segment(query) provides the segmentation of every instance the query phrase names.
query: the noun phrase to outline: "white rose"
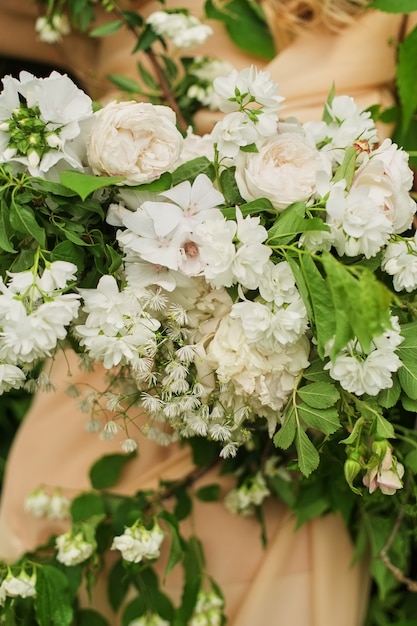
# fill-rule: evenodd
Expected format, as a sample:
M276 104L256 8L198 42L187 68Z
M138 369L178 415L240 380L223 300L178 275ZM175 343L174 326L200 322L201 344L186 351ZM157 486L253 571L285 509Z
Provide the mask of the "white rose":
M125 176L124 185L138 185L157 179L162 173L172 170L182 151L183 137L176 127L175 113L168 106L131 102L111 102L102 109L95 113L87 149L88 163L96 175Z
M254 200L260 197L268 198L277 210L281 211L294 202L307 200L316 192L316 175L324 166L318 151L306 142L302 135L296 132L289 132L266 139L259 147L259 153L242 153L237 163L236 179L241 195L248 201Z

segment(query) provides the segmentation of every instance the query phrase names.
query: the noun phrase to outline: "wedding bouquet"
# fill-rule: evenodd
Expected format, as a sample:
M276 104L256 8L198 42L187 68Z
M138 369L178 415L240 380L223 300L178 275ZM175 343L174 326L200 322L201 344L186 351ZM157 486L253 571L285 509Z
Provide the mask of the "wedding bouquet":
M18 79L6 76L0 96L0 258L2 273L0 304L0 392L21 388L32 391L49 383L39 364L70 345L85 363L101 362L110 375L107 389L89 395L85 402L91 409L91 426L107 438L124 429L123 453L134 453L140 444L132 430L126 406L148 415L142 434L164 445L200 441L237 472L238 485L228 496L226 506L243 515L259 508L270 493L292 501L287 492L334 462L355 497L391 497L407 483L410 492L417 463L414 415L417 408L416 314L417 241L413 228L416 205L410 193L413 178L406 153L388 138L381 143L369 112L359 110L352 97L328 95L322 121L303 123L285 116L285 100L267 74L252 67L214 80L214 90L224 116L209 135L180 134L171 107L133 101L112 102L93 112L91 99L66 76L55 72L43 80L23 71ZM157 558L163 535L157 520L165 520L174 536L178 531L174 518L166 512L147 524L133 523L110 544L128 565ZM72 508L74 528L56 540L57 560L69 568L90 562L97 548L95 532L102 518L94 496L89 527L80 521L81 500ZM6 605L18 596L35 596L51 579L32 569L7 573L0 586L0 604ZM194 593L192 609L185 609L191 624L216 623L198 621L198 615L211 610L221 619L221 596L213 582L210 599ZM168 611L145 624L186 623ZM39 623L70 623L68 613L48 622L43 607L37 607ZM32 496L33 511L52 506L40 492ZM101 424L94 411L104 400L108 418ZM173 548L170 568L181 558Z

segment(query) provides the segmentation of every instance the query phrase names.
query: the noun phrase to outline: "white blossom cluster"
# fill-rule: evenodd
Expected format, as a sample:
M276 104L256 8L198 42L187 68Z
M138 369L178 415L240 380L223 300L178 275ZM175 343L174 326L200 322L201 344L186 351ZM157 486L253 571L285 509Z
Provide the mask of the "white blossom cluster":
M35 571L30 575L22 569L18 576L14 576L10 569L5 578L1 581L0 588L0 606L4 605L7 598L14 598L19 597L23 598L34 597L36 596L36 573Z
M191 15L187 12L182 10L176 11L161 11L154 11L147 19L146 22L160 37L172 42L174 46L180 49L189 49L203 43L212 34L212 30L210 26L201 22L196 16Z
M36 19L35 26L35 30L38 34L40 41L46 43L53 44L62 41L63 36L65 36L69 34L71 30L68 18L65 14L60 14L56 13L51 16L40 16Z
M17 170L27 169L31 175L43 178L58 178L59 171L65 169L82 170L85 159L85 136L88 130L88 123L92 116L92 99L75 85L70 78L55 71L45 78L37 78L28 72L22 71L18 79L8 75L2 79L3 89L0 95L0 163L13 163Z
M79 306L79 295L74 293L61 293L67 286L74 281L77 269L74 264L63 261L56 261L48 264L40 276L36 271L30 270L17 273L10 273L6 285L0 278L0 393L22 386L26 379L22 367L33 365L38 360L52 355L58 341L66 338L68 326L77 315Z
M192 626L221 626L223 623L223 616L224 600L219 594L213 591L208 592L200 591L198 595L196 604L193 615L189 623Z
M89 541L85 536L82 530L74 529L70 529L69 531L56 537L55 546L57 550L57 555L56 557L59 562L69 567L82 563L91 557L96 548L95 541Z
M151 529L147 529L144 525L139 522L130 527L126 527L123 534L115 537L112 544L111 549L120 551L123 559L130 562L138 563L145 559L154 559L159 557L160 553L160 547L165 535L156 521Z
M62 494L60 490L55 490L50 496L41 486L30 493L26 498L24 505L25 510L37 517L46 517L55 520L62 520L70 517L70 501Z
M246 516L254 513L255 507L260 506L266 497L270 495L265 479L261 472L257 472L256 474L240 486L230 491L226 496L224 502L227 509L232 513Z

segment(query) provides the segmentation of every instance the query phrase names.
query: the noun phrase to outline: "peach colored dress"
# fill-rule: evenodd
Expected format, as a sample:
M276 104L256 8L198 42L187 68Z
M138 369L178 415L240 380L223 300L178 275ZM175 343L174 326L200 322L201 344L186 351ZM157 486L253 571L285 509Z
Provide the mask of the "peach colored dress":
M274 502L268 504L266 514L268 541L266 548L261 547L258 524L254 519L232 516L221 503L198 503L195 508L193 524L206 549L208 570L225 592L230 626L276 626L281 623L296 626L334 626L362 626L369 590L368 563L364 560L352 566L353 549L342 519L330 515L310 521L296 531L294 519L284 505ZM86 415L79 412L75 401L65 394L67 367L61 354L54 366L53 376L58 384L58 393L38 394L15 439L8 461L0 514L0 558L12 560L45 540L50 534L64 531L67 523L37 519L25 512L23 504L27 494L39 485L60 486L69 497L88 487L88 469L98 457L120 449L118 440L102 441L85 429ZM334 81L338 92L355 96L361 104L389 103L395 64L393 46L389 43L398 33L401 17L377 13L366 15L340 35L323 32L309 32L292 43L267 66L286 99L286 113L298 115L301 120L320 118L323 104ZM102 85L105 72L133 73L130 42L120 37L110 38L102 44L74 36L53 48L37 42L33 30L33 5L27 0L15 0L11 9L9 0L0 0L0 53L39 59L67 67L89 84ZM117 487L120 492L128 494L157 483L160 478L179 478L193 467L187 451L175 447L163 448L141 439L139 457L128 465ZM216 34L200 51L208 53L222 49L222 56L241 68L257 60L236 52L217 23ZM99 370L87 376L79 371L70 354L73 373L70 383L87 382L100 386L103 376ZM107 605L100 578L93 603L105 611L113 626L120 622ZM208 130L217 116L205 111L198 121L201 129ZM175 571L166 584L175 597L179 593ZM188 0L177 4L201 11L202 1ZM146 12L160 7L160 3L145 3ZM207 475L204 480L211 481L214 475ZM222 487L227 491L228 485L225 480Z

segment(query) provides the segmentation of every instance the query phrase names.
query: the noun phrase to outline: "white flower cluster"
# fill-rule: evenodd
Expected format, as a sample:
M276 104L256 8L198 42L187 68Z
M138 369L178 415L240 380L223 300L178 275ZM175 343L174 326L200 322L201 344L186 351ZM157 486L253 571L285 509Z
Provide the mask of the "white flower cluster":
M261 472L257 472L254 476L249 479L242 485L230 491L226 496L224 502L227 509L232 513L246 516L254 514L255 507L260 506L266 497L270 495L265 479Z
M14 598L18 597L27 598L36 596L36 575L35 570L30 576L22 569L18 576L14 576L10 570L7 575L2 581L0 585L0 606L4 605L7 598Z
M160 547L165 535L156 521L151 529L147 529L144 525L139 522L132 526L125 528L123 534L115 537L113 541L111 549L120 551L123 559L130 562L138 563L144 559L154 559L159 557L160 553Z
M86 125L92 117L92 100L76 86L70 78L55 71L45 78L37 78L28 72L22 71L18 79L8 75L2 79L3 89L0 95L0 163L14 163L18 169L26 168L31 175L44 178L49 176L57 178L59 168L66 169L82 170L84 161Z
M223 598L213 591L207 592L200 591L198 595L197 601L193 615L189 623L189 626L221 626L224 622L223 612L224 604Z
M24 507L26 511L32 514L36 517L48 517L49 519L60 520L69 518L70 510L70 502L59 490L55 490L53 494L49 495L44 489L40 487L31 492L26 498Z
M77 316L79 305L79 295L72 293L61 293L75 278L77 268L74 264L63 261L56 261L46 265L42 275L38 275L36 267L32 270L16 273L9 273L9 279L6 285L0 278L0 393L22 385L26 377L20 367L33 364L38 360L52 355L58 341L66 338L68 325Z
M67 532L56 537L55 545L57 550L57 560L64 565L69 567L74 566L87 560L94 552L96 548L95 541L88 541L85 536L82 530L71 529Z
M35 31L38 33L40 41L46 43L53 44L61 41L63 37L69 34L71 29L67 16L64 14L60 14L56 13L51 16L40 16L36 19L35 26Z
M151 26L155 33L163 38L171 41L175 47L182 49L189 49L203 43L212 33L211 27L203 23L196 17L185 11L155 11L147 18L146 23Z
M129 622L128 626L170 626L170 623L162 618L158 615L154 614L147 614L130 622Z

